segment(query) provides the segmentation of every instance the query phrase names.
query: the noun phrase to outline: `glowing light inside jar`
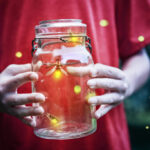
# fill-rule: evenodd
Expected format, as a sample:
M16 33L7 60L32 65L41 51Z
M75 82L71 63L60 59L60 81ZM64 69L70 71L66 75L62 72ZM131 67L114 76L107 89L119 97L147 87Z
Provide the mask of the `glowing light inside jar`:
M77 37L71 37L71 42L78 42L79 40L79 38Z
M52 125L57 126L58 124L58 120L54 118L50 120Z
M48 113L46 116L47 116L49 120L51 125L55 127L56 127L60 124L59 123L58 119L57 119L53 116Z
M58 80L62 78L62 73L60 69L56 69L54 73L53 74L54 79Z
M81 87L79 85L75 85L77 86L74 86L74 92L75 94L79 94L81 91Z

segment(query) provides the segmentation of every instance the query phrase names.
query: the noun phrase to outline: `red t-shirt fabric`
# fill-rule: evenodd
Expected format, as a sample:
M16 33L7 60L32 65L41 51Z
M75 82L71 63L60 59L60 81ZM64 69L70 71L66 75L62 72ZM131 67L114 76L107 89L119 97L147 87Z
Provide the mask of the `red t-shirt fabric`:
M34 38L35 34L34 28L41 20L62 19L81 19L87 26L87 34L92 39L93 55L94 62L112 66L118 67L119 63L119 58L124 60L138 52L141 48L150 43L150 1L148 0L140 1L142 0L73 0L7 0L1 0L0 3L0 71L10 64L22 64L31 62L31 42ZM21 121L14 117L0 112L0 150L79 150L130 150L130 145L126 119L124 111L123 104L119 105L97 121L98 125L96 132L84 138L68 140L48 140L39 138L34 135L32 128L22 123ZM19 91L23 93L27 93L31 92L30 84L22 87ZM22 52L22 57L16 57L17 52Z

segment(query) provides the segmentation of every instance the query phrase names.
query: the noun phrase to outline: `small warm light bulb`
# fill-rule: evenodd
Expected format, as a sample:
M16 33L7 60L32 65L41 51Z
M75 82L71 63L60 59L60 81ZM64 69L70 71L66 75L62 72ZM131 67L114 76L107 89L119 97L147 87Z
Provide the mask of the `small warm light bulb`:
M62 73L60 69L56 69L54 73L53 72L53 77L56 79L61 79L62 77Z
M15 54L17 58L21 58L22 57L22 53L18 51L19 52L15 52L17 53Z
M77 86L74 86L74 90L75 94L79 94L81 91L81 87L79 85L75 85Z

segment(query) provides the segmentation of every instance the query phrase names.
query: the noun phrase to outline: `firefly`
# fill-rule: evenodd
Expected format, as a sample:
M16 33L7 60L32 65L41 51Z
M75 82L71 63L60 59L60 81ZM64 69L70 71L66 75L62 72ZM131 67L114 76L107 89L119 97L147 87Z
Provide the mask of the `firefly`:
M81 91L81 86L77 85L75 86L74 87L74 92L75 94L79 94Z
M54 126L58 126L59 124L59 122L57 118L48 113L46 114L48 115L46 115L50 121L51 125Z
M15 54L17 58L21 58L22 57L22 53L18 51L19 52L15 52L17 53Z

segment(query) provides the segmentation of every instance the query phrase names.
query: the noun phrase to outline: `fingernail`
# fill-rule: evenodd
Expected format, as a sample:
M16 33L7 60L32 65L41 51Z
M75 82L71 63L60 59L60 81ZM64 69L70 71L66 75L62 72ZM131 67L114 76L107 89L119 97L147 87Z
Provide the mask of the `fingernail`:
M45 96L43 94L39 94L34 97L38 100L45 101Z
M38 74L33 72L30 76L30 79L33 80L38 80Z
M95 83L94 85L93 81L89 80L87 83L87 84L91 89L95 89Z
M35 108L36 113L44 114L42 113L44 113L44 109L41 107L37 107L39 108Z
M94 84L92 80L88 80L87 84L90 86L94 86Z

